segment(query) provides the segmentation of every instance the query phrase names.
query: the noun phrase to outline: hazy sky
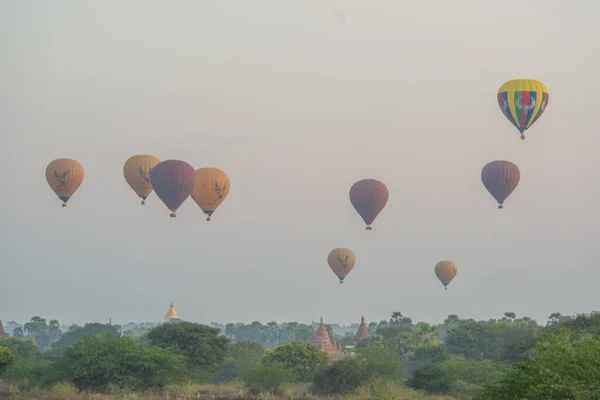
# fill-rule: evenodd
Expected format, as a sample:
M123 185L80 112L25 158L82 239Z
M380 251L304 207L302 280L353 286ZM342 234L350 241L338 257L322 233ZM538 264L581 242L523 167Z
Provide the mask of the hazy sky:
M0 2L0 228L0 319L24 322L35 314L64 323L94 321L160 321L172 299L183 319L200 322L309 321L323 316L327 322L345 323L388 318L396 310L417 320L440 322L449 314L485 319L511 311L545 321L550 312L590 312L600 303L599 158L600 136L597 98L600 88L600 2L596 0L388 0L237 0L149 0L57 1L5 0ZM182 205L175 220L154 193L144 208L123 178L122 165L129 156L142 153L188 162L195 167L219 167L228 173L233 184L229 195L209 224L191 198ZM497 107L496 92L505 81L517 78L539 78L550 90L550 105L523 140ZM383 180L390 190L390 200L368 233L348 200L349 186L363 177ZM500 212L480 181L481 167L495 158L509 160L521 167L521 182ZM85 167L85 180L65 210L45 181L46 164L62 156L76 159ZM341 286L325 261L334 247L351 247L357 255L357 266ZM455 260L460 271L446 292L433 273L434 264L441 259Z

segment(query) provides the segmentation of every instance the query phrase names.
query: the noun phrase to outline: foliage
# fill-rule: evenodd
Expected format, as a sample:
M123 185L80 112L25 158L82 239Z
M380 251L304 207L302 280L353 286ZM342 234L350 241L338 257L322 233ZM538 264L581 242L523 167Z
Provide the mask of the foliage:
M502 376L504 369L500 366L489 361L455 360L451 359L418 369L414 373L414 374L408 381L408 385L413 388L423 390L427 393L432 394L452 394L452 389L457 382L462 382L462 386L468 385L472 386L471 391L478 390L482 387L496 383Z
M0 346L0 373L4 371L6 368L15 363L16 359L15 355L12 352L8 347Z
M398 357L380 344L381 343L374 342L362 347L357 350L357 358L364 368L368 372L370 377L386 380L397 380L401 375L403 366L399 362Z
M292 370L280 363L273 362L269 364L260 363L249 369L243 374L243 380L250 392L255 393L264 392L273 393L277 393L285 383L290 383L296 381L296 376Z
M183 377L185 372L184 357L171 354L166 350L156 346L139 344L133 339L110 335L88 336L75 345L66 349L56 364L58 370L62 372L64 380L72 382L80 389L106 390L109 385L138 390L164 386L177 381Z
M257 321L250 324L244 324L240 323L236 324L231 323L226 325L224 331L225 335L234 343L246 341L251 341L261 344L263 347L271 349L292 342L299 342L310 343L313 335L313 330L311 326L294 322L279 324L275 322L270 322L265 325Z
M231 381L240 378L246 371L262 361L265 351L264 347L257 343L251 342L241 342L228 345L227 358L220 367L218 372L213 380L215 382Z
M40 349L31 341L12 337L5 339L0 339L0 346L4 346L10 349L13 354L18 358L31 358L40 356Z
M53 348L68 347L77 343L85 336L91 336L103 334L110 334L119 335L119 326L113 326L97 323L87 323L83 326L85 327L71 326L68 332L52 345Z
M37 345L43 350L50 348L52 344L59 339L62 335L59 322L56 320L50 320L47 324L46 319L37 316L33 316L30 321L24 324L22 333L24 332L27 336L35 338Z
M316 371L326 366L329 362L329 357L326 353L321 351L311 344L298 342L285 344L267 352L262 362L266 365L279 363L294 371L297 377L298 381L307 382L312 379Z
M146 337L150 344L167 349L173 353L183 355L187 363L191 367L201 369L212 369L222 363L226 356L227 352L228 339L222 336L218 336L219 329L200 324L185 322L177 324L163 324L151 330Z
M578 339L574 333L567 330L560 330L546 336L544 340L536 345L532 358L513 365L506 373L499 383L488 388L480 398L484 399L520 399L537 400L598 399L600 395L600 336L585 334Z
M65 382L56 382L49 390L50 394L49 399L52 400L75 400L79 397L76 388L72 384Z
M354 358L346 358L335 362L323 369L317 372L313 380L312 390L317 394L330 396L331 395L342 395L347 394L355 390L359 387L367 383L371 376L365 364Z
M20 386L20 387L43 386L52 381L53 377L54 365L53 361L37 358L17 358L16 362L7 368L2 375L2 378L7 381L12 382Z

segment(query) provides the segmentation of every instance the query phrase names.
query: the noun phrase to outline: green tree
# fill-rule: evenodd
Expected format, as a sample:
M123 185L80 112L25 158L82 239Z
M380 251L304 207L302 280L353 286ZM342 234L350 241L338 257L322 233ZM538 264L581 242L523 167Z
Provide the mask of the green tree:
M267 365L260 363L246 371L243 376L243 381L251 393L258 393L262 392L275 393L279 393L283 384L294 382L296 377L293 371L280 363L272 363Z
M299 381L306 382L310 381L313 377L316 371L328 365L329 361L329 357L326 353L321 351L311 344L297 342L293 342L278 347L266 353L263 360L263 365L280 364L294 371Z
M108 334L119 335L120 328L118 325L114 326L98 323L87 323L82 327L75 327L72 325L68 332L52 345L53 348L68 347L78 343L85 336L91 336L103 334Z
M38 347L29 340L25 340L12 337L5 339L0 339L0 346L4 346L10 349L13 354L19 359L24 358L34 358L39 357L41 353Z
M34 337L39 347L44 350L50 348L53 342L57 341L62 335L59 322L56 320L51 320L48 324L45 319L38 316L32 317L30 322L25 323L23 328L29 337Z
M153 388L161 388L168 384L174 383L185 377L185 361L183 356L171 354L166 350L156 346L141 344L132 339L108 334L100 336L86 336L78 343L71 347L66 348L56 363L56 370L61 373L55 379L73 382L79 389L104 391L110 385L137 390L143 390Z
M397 356L388 349L384 347L382 343L377 341L373 341L357 349L357 358L359 361L369 373L371 377L378 378L384 380L395 380L401 377L403 367L400 363Z
M254 342L241 342L228 345L227 358L220 367L218 372L214 380L216 382L229 381L240 378L244 375L244 373L255 366L262 361L265 351L263 346Z
M5 369L16 362L16 358L15 356L8 347L0 346L0 373L4 372Z
M492 400L499 399L558 400L592 400L600 398L600 369L598 360L600 360L600 336L584 334L578 340L575 333L567 330L562 330L546 336L543 341L536 345L532 358L519 363L514 364L497 384L490 385L479 398Z
M365 364L354 358L347 358L335 362L327 367L320 370L315 374L313 381L312 389L316 394L325 396L342 395L346 395L352 392L369 381L371 377L370 371L366 368Z
M150 344L164 348L176 354L179 354L184 356L189 366L198 369L210 370L222 363L226 356L227 352L228 339L223 336L219 336L219 329L213 328L205 325L187 322L183 322L178 324L163 324L151 330L146 337Z

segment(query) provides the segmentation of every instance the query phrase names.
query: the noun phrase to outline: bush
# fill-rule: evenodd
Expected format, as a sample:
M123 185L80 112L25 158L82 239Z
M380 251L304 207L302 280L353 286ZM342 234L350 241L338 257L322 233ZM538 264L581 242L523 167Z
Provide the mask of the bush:
M0 346L8 347L17 359L24 358L30 358L39 357L41 353L39 349L32 341L28 340L24 340L12 337L5 339L0 339Z
M353 358L347 358L335 362L323 369L317 372L313 380L313 384L312 389L315 394L326 395L342 395L347 394L355 390L359 387L367 383L371 376L370 371L368 371L364 364Z
M359 361L364 365L365 370L369 372L370 377L377 378L383 380L395 380L400 379L403 367L400 363L396 355L386 348L374 343L358 349L357 353Z
M262 361L265 351L263 346L254 342L241 342L229 345L227 354L228 354L227 358L219 368L219 370L212 380L214 383L231 381L242 377L246 371Z
M168 384L177 382L184 378L186 371L184 357L171 354L164 349L154 346L141 344L132 339L110 335L104 336L92 336L84 337L78 344L66 349L57 362L57 370L62 371L64 380L72 382L80 389L105 391L110 385L135 390L143 390L151 388L161 388Z
M3 372L6 368L15 363L16 359L15 355L11 352L11 350L7 347L0 346L0 373Z
M17 361L7 368L2 375L2 379L15 383L23 389L29 389L35 386L42 387L52 382L52 371L55 371L54 364L52 361L32 358L23 358L15 360Z
M277 364L281 364L294 371L298 381L305 382L309 382L314 376L317 371L329 364L329 357L326 353L321 351L311 344L299 342L293 342L278 347L266 353L263 360L264 365Z
M77 391L71 383L60 382L53 385L49 390L49 400L76 400L78 397Z
M267 365L261 363L249 369L244 373L243 380L250 392L255 393L265 392L272 393L279 393L283 384L294 382L296 379L294 372L281 363L271 363Z

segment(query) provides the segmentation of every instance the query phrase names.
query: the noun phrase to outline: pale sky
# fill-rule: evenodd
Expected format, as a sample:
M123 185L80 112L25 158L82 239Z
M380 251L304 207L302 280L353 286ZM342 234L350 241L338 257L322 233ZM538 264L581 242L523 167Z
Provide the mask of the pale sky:
M484 320L511 311L545 322L551 312L589 312L598 308L600 171L597 96L600 91L600 2L596 0L372 0L213 0L102 0L5 0L0 2L0 183L0 320L24 322L35 314L67 324L111 320L115 323L160 321L172 299L182 319L198 322L309 321L323 317L332 324L387 319L394 310L418 320L440 322L450 313ZM143 208L121 173L126 158L142 153L225 170L232 180L231 192L209 223L190 197L174 218L154 193ZM550 104L523 141L497 105L496 92L505 81L518 78L540 79L550 90ZM379 179L389 187L390 199L369 233L347 198L352 183L363 178ZM482 166L495 159L511 160L521 168L521 181L501 212L479 179ZM45 181L45 167L52 159L72 157L85 167L85 180L65 210ZM341 286L326 261L329 250L347 246L356 252L357 265ZM433 273L435 263L445 258L456 262L459 273L446 292Z

